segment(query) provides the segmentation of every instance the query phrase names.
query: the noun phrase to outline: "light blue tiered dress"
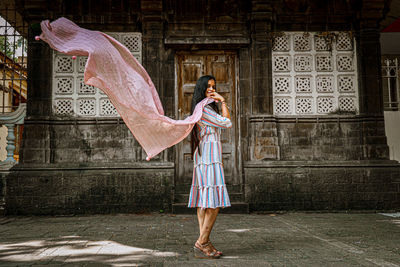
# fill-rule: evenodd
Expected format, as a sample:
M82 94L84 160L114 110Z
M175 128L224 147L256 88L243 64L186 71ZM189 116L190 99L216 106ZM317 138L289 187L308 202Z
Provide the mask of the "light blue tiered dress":
M222 148L220 138L222 129L230 128L232 125L231 121L215 112L212 108L207 105L203 110L203 114L201 120L194 126L198 128L200 135L200 140L198 148L194 151L194 165L192 185L190 191L188 207L214 208L231 206L225 182L222 158ZM201 151L201 155L199 154L199 150Z

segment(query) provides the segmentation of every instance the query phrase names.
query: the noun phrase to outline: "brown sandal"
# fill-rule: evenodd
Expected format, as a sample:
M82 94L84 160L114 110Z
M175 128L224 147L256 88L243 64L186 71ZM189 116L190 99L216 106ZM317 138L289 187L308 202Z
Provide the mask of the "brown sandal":
M215 252L219 255L222 256L223 254L223 253L215 248L211 242L212 241L208 241L208 242L213 250Z
M198 241L196 241L194 248L194 254L195 258L210 259L216 259L220 258L220 256L212 245L210 241L206 242L208 243L202 244Z

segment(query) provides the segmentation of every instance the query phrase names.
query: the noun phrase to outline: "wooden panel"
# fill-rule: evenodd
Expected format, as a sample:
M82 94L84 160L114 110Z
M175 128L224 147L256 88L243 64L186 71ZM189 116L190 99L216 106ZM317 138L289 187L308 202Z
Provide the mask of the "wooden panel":
M177 52L177 84L178 98L177 117L182 119L190 115L193 92L197 79L203 75L210 74L216 77L216 91L222 95L226 100L227 104L231 107L231 119L234 126L230 129L222 131L221 142L222 142L224 167L227 184L239 184L239 179L237 173L237 157L236 152L237 142L236 138L237 134L236 111L236 53L223 51L200 51L196 52ZM188 137L178 145L176 184L190 184L192 180L193 164L191 157L190 138Z

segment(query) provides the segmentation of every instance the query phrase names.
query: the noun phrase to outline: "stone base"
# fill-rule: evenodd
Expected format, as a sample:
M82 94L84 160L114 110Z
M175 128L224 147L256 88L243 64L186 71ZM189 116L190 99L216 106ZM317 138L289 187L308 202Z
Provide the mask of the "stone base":
M141 164L90 166L58 166L54 164L43 166L15 165L6 178L6 214L62 215L71 214L131 213L162 210L166 212L172 212L175 166L171 163L141 163ZM334 211L341 210L400 210L400 164L394 161L382 160L376 161L317 162L313 161L273 161L248 163L244 165L245 197L243 203L252 211L261 211L272 212L294 210Z
M382 160L377 161L315 162L283 161L255 163L249 163L244 165L245 181L245 200L250 206L250 211L270 211L274 212L282 210L324 210L328 211L341 210L400 210L400 164L394 161Z
M67 166L63 163L63 167L50 165L44 166L38 166L18 165L12 169L7 177L6 214L24 214L45 215L111 213L129 213L164 210L168 213L171 209L174 171L173 164L162 164L152 163L150 164L135 164L112 166Z

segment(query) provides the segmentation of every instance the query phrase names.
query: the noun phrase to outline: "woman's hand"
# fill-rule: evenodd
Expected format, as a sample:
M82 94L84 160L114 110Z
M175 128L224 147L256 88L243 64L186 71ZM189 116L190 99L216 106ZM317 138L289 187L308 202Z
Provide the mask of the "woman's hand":
M221 95L216 92L211 92L208 94L208 98L209 97L213 99L217 102L219 101L224 102L225 100Z

